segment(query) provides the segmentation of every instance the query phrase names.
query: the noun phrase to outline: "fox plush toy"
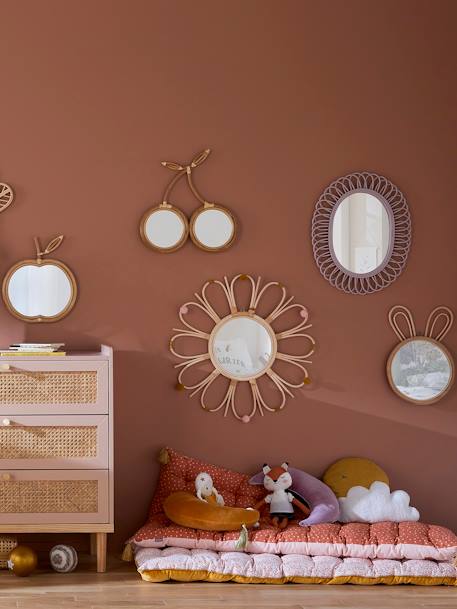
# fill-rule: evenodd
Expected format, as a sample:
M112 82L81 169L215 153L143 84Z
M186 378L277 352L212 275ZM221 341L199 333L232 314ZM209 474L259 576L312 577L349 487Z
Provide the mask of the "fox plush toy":
M257 510L265 503L270 505L270 515L271 523L276 527L282 529L287 527L289 520L293 519L294 515L294 506L300 509L305 515L305 517L309 515L310 510L301 499L299 495L293 491L288 491L292 484L292 478L288 470L289 467L287 461L281 465L271 468L268 464L264 464L263 468L264 478L263 484L266 489L272 492L254 506Z

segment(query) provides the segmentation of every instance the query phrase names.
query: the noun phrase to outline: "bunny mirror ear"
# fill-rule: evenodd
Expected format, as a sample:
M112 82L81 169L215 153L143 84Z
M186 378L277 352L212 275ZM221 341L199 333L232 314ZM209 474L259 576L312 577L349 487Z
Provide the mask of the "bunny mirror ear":
M288 471L289 465L287 462L285 462L281 464L282 469L285 469L283 470Z
M433 339L439 342L445 337L452 327L454 319L454 314L447 306L437 306L430 314L427 321L425 332L425 336ZM436 330L435 325L439 323L438 330Z
M390 310L388 316L389 322L400 341L404 341L408 338L412 338L416 336L416 330L412 314L409 309L401 305L395 305ZM401 328L401 318L405 322L406 320L407 332L406 335Z
M271 471L271 468L267 465L269 464L264 464L262 470L265 476L266 475Z

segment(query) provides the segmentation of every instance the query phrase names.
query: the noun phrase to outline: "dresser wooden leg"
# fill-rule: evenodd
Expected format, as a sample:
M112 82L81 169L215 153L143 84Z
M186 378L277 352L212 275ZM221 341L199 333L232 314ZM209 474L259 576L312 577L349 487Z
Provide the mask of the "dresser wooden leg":
M102 573L106 571L106 560L107 538L107 533L96 533L96 541L97 563L97 572Z

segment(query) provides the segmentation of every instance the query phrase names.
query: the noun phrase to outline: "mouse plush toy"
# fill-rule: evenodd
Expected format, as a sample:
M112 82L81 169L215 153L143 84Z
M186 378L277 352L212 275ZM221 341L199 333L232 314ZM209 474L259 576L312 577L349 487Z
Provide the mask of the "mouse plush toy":
M286 462L281 465L271 468L268 464L264 464L263 468L264 478L263 483L265 488L272 492L255 506L258 509L265 503L269 505L271 523L276 527L283 529L288 525L289 520L293 519L294 515L294 506L301 510L308 517L310 510L299 495L292 491L288 491L292 484L292 479L288 469L288 463Z

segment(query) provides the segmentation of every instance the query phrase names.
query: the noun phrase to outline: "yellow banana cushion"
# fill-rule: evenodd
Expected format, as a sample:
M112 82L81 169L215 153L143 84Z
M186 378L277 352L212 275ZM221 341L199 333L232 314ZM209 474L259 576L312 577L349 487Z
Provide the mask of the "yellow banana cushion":
M199 499L190 493L181 491L172 494L164 501L163 506L165 514L170 520L179 525L192 528L213 531L232 531L239 530L243 523L247 527L252 526L258 522L260 515L258 511L241 508L222 506L212 503L208 503Z
M373 481L381 481L389 485L389 478L382 468L372 461L365 458L350 457L341 459L332 464L325 472L322 479L333 491L337 497L345 497L349 489L355 486L361 486L369 489Z

